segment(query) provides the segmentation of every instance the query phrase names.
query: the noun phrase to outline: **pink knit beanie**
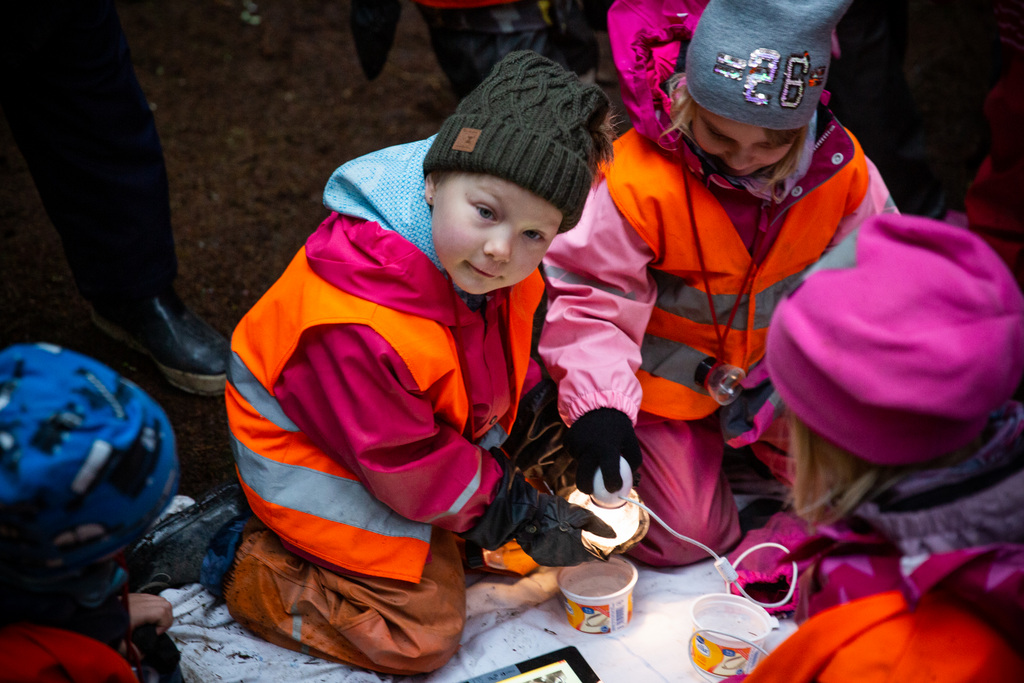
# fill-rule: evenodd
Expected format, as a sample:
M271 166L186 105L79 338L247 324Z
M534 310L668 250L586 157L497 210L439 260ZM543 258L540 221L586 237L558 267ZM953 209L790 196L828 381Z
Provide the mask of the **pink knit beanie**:
M991 411L1011 398L1024 372L1024 297L1007 267L983 240L966 230L925 218L889 214L869 219L777 307L768 336L765 361L771 380L788 407L814 431L836 445L874 464L892 465L922 463L965 446L981 432ZM844 254L853 257L837 267L826 265Z

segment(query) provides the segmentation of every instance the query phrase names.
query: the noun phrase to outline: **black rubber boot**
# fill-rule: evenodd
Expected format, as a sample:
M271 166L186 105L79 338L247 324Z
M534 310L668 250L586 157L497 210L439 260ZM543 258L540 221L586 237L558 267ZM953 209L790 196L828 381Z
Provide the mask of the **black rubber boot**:
M223 526L241 515L250 513L248 504L238 482L232 481L213 488L198 502L166 517L148 533L126 549L125 556L128 566L130 591L157 594L165 589L199 582L203 559L211 540Z
M212 396L224 393L226 380L226 366L230 350L229 341L185 306L174 290L170 288L161 294L147 299L122 302L94 302L92 319L100 329L114 338L151 357L171 385L191 393Z

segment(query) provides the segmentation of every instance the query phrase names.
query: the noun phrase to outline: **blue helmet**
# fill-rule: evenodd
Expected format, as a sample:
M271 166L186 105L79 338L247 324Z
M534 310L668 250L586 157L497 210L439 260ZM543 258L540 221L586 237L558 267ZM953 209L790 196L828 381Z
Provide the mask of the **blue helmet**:
M14 345L0 352L0 567L5 575L43 582L66 578L117 553L148 530L175 496L180 476L172 427L162 408L143 390L98 361L52 344Z

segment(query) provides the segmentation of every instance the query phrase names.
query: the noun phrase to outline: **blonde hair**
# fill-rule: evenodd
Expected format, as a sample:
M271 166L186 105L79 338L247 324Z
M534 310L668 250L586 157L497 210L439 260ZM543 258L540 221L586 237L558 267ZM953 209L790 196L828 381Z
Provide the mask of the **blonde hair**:
M828 524L846 517L863 503L876 497L913 472L950 466L964 460L976 451L981 438L954 452L917 465L881 465L869 462L833 444L812 430L795 415L789 414L789 441L794 467L792 492L794 512L813 524Z
M614 153L614 142L617 136L616 129L616 116L610 109L603 113L597 113L587 122L587 129L592 141L592 146L588 151L587 166L596 182L600 169L613 161Z
M808 132L808 125L796 129L782 130L764 128L768 142L773 145L792 144L785 156L773 165L765 169L766 179L774 194L777 187L797 169ZM678 132L693 141L692 125L699 106L690 94L685 84L679 84L684 74L676 74L669 82L668 86L671 94L670 126L662 135Z

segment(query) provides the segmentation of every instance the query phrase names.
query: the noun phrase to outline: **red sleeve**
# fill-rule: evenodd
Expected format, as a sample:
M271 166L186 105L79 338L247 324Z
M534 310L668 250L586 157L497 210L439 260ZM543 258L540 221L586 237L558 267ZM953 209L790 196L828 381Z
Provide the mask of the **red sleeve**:
M139 683L127 661L111 647L92 638L67 630L21 622L0 628L0 679L15 681L30 681L34 683Z

